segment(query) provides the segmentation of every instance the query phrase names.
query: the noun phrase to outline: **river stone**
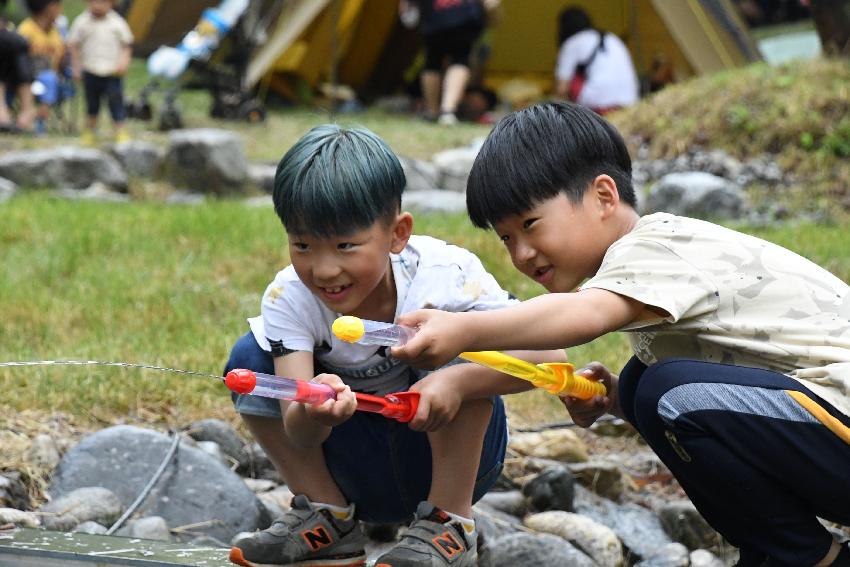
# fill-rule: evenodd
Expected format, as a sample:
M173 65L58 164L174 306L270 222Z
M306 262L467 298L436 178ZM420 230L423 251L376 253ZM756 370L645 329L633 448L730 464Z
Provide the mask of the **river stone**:
M167 468L137 512L138 516L162 516L168 525L177 527L205 522L209 524L192 528L195 534L201 532L227 542L238 532L256 530L260 516L259 504L242 479L216 459L195 448L180 446ZM125 508L131 504L149 481L167 453L172 441L169 437L158 432L131 426L115 426L87 436L64 456L56 470L50 492L54 497L63 495L79 487L97 485L107 488L117 495Z
M154 178L159 175L165 153L163 148L150 142L135 140L114 144L109 150L111 155L116 158L130 176Z
M248 178L248 165L242 140L239 134L220 129L203 128L199 129L176 130L171 132L164 163L165 176L173 185L207 193L226 194L241 191Z
M108 530L108 528L96 522L92 521L85 521L73 529L72 532L77 533L81 533L93 535L105 535Z
M96 149L72 147L57 147L47 149L10 151L0 155L0 175L22 187L45 188L63 188L84 189L96 181L119 191L126 192L128 184L127 174L117 160L109 154Z
M39 516L32 512L19 510L12 508L0 508L0 525L12 524L18 526L33 528L38 527L40 524Z
M138 538L149 540L166 541L171 541L171 536L168 525L162 517L156 516L150 516L129 521L127 525L118 530L116 535L125 537Z
M58 531L70 531L85 521L93 521L106 525L111 525L123 513L124 507L116 494L105 488L98 486L93 486L94 482L90 482L88 486L82 486L62 493L52 492L53 500L49 502L39 510L43 515L42 524L46 529Z
M600 496L581 486L576 486L575 508L576 512L610 528L620 539L622 543L632 555L641 558L647 558L651 556L659 549L670 543L671 539L665 531L658 517L650 510L633 503L618 504Z
M588 460L588 454L586 446L576 433L566 428L550 429L537 432L524 432L513 434L510 439L509 444L510 449L522 455L541 458L551 459L564 462L584 462Z
M747 203L747 196L741 187L723 178L703 172L686 172L667 174L651 187L647 207L650 212L662 211L677 215L706 219L721 218L739 219L744 213Z
M564 539L553 535L547 534L514 533L499 538L488 544L479 557L478 567L508 567L523 566L570 567L597 567L595 562Z
M680 543L669 543L656 551L655 553L646 559L637 563L634 567L689 567L690 563L690 559L688 549Z
M688 499L664 503L657 511L662 525L673 540L683 544L692 550L712 547L721 541L721 537L707 522L699 513L693 504Z
M0 203L9 200L18 190L18 186L13 182L7 179L0 177Z
M539 474L527 482L522 488L522 492L528 499L531 510L539 512L550 510L556 510L573 511L574 480L569 468L563 465L556 465L545 469Z
M30 497L20 471L5 471L0 474L0 508L13 508L21 510L29 510L31 503Z
M230 424L222 420L211 418L195 422L190 425L187 434L197 441L211 441L218 444L223 454L239 465L244 466L248 464L244 452L245 442Z
M478 504L484 504L499 511L516 516L523 516L527 511L527 502L525 496L518 490L511 490L507 491L491 491L483 495Z
M562 511L548 511L526 517L524 522L527 527L535 531L549 533L556 535L568 540L602 566L620 567L624 560L621 542L611 529L588 518L578 514Z

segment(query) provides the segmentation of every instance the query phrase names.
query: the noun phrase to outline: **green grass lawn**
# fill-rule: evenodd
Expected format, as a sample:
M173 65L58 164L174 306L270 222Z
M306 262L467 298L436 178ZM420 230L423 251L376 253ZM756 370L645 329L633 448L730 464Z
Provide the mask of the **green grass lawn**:
M258 313L260 295L273 274L287 263L284 234L271 208L252 208L235 201L213 201L203 206L169 206L148 202L123 204L70 201L53 198L42 192L30 192L0 205L0 271L4 283L0 291L0 361L68 358L151 363L219 374L233 341L247 330L245 319ZM2 368L0 376L6 410L64 411L92 424L133 418L183 424L189 420L212 415L233 419L226 388L212 380L106 367ZM472 228L464 215L418 216L416 231L434 235L474 250L504 286L524 299L540 293L543 289L514 271L496 235ZM841 226L804 224L754 232L800 252L846 280L850 279L850 249L846 245L846 231ZM556 399L539 391L511 397L508 403L518 424L563 419L563 411ZM578 365L595 358L617 369L629 354L624 337L614 335L568 352Z

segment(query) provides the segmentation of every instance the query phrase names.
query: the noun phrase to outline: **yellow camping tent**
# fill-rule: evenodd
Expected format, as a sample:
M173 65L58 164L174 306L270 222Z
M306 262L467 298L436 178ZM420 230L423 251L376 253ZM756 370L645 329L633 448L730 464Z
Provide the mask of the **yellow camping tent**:
M583 6L598 27L615 33L626 41L641 76L648 76L654 60L663 58L671 63L676 79L735 67L760 58L744 24L729 0L501 0L501 19L489 30L490 57L486 65L486 80L489 86L496 87L508 80L522 78L532 81L546 91L550 89L557 50L557 22L559 12L567 5ZM299 84L314 88L331 79L335 70L339 82L359 90L377 85L394 86L388 75L401 76L401 70L413 61L418 47L415 36L400 26L397 15L398 0L286 0L268 31L268 41L256 50L247 71L246 85L250 87L263 82L291 97ZM143 44L152 36L163 43L175 44L196 22L201 9L216 3L202 0L167 2L160 0L134 0L127 17L137 37ZM173 34L179 20L184 29L180 35ZM171 30L172 37L166 39L164 30Z

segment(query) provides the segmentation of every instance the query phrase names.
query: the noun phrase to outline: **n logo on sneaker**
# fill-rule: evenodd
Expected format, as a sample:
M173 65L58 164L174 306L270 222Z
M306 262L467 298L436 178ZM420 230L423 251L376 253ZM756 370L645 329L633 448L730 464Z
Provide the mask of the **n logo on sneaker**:
M431 539L436 548L448 559L464 551L464 546L451 532L447 531Z
M311 550L315 551L333 544L333 539L324 526L319 526L311 530L306 530L301 533L302 536Z

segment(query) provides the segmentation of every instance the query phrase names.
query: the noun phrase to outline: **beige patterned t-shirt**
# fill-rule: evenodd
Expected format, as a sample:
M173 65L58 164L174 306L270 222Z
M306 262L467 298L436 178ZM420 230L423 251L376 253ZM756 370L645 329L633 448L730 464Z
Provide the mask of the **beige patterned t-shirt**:
M670 314L666 318L647 310L645 316L620 330L628 331L635 355L647 366L663 358L676 357L767 369L790 375L850 417L850 287L828 271L797 254L772 243L707 222L658 212L641 218L632 231L609 247L597 274L581 288L601 288L629 297Z

